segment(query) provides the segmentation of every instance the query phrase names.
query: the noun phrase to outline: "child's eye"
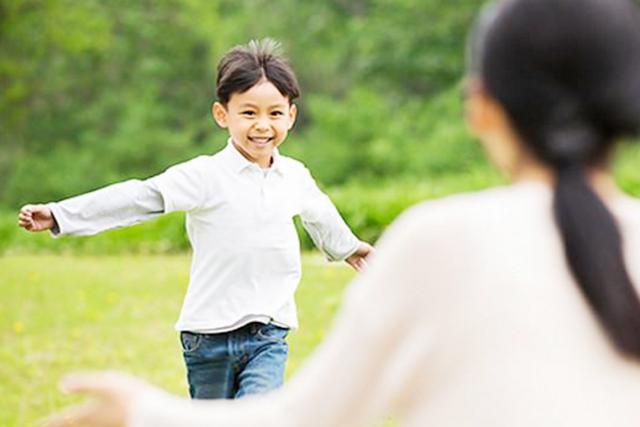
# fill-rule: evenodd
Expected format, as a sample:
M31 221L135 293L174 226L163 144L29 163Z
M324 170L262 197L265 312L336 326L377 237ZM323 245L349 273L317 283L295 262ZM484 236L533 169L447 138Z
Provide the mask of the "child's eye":
M247 110L240 113L244 116L251 117L255 116L255 112L253 111Z
M276 110L277 111L273 111L272 110L271 115L276 116L283 116L284 114L284 112Z

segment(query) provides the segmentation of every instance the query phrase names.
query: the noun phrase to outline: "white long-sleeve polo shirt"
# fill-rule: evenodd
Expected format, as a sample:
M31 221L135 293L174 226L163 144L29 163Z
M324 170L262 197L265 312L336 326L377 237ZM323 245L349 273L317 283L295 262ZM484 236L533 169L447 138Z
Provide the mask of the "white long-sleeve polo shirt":
M169 168L163 173L144 181L131 180L57 203L49 203L58 224L57 235L87 235L143 221L164 212L185 211L187 232L193 251L189 285L176 327L180 331L219 332L231 330L251 321L271 322L293 329L298 326L294 295L301 276L300 246L293 220L294 215L300 215L304 226L316 244L330 260L344 260L357 249L360 242L347 226L330 200L318 187L304 164L275 152L272 166L267 171L246 160L230 142L224 149L212 156L201 156Z

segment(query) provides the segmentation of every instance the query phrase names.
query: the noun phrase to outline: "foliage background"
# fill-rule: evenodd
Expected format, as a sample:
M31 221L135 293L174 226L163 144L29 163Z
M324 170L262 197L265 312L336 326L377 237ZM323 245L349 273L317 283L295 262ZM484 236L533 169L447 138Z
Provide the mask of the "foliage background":
M336 187L352 181L378 181L402 175L418 178L464 170L482 161L478 150L468 139L459 119L458 86L462 69L464 37L479 1L354 0L284 1L171 0L143 1L1 0L0 5L0 187L0 206L13 209L26 202L56 200L130 177L146 177L196 155L215 151L225 143L226 134L215 127L208 110L214 98L215 67L222 54L232 46L269 35L281 41L298 74L305 94L300 102L301 115L297 128L282 150L305 161L322 184Z
M488 166L477 144L471 140L463 125L460 98L466 33L482 2L478 0L316 0L305 1L225 0L83 0L0 0L0 211L4 211L0 248L19 247L24 240L12 230L14 212L24 203L58 200L128 178L145 178L196 155L215 152L225 144L226 134L211 121L209 107L214 98L215 67L222 54L234 45L269 36L281 41L301 81L300 119L282 151L305 162L359 234L373 240L405 206L425 198L481 188L503 182ZM184 237L173 225L176 220L167 228L155 225L139 236L159 240L152 251L185 249ZM624 188L638 195L640 177L629 167L623 175ZM133 250L149 250L146 242L137 249L133 241L106 245L105 253L134 244ZM637 159L637 151L626 150L626 156ZM46 245L49 249L67 246Z

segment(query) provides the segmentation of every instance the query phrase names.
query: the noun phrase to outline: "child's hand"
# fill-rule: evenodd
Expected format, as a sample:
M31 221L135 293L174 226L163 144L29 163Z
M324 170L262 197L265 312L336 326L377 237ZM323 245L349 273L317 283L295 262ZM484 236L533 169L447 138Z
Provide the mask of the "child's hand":
M49 230L55 226L55 222L51 210L44 205L25 205L20 210L18 217L18 225L28 231L35 232Z
M64 393L81 394L90 396L96 399L87 403L71 407L46 419L40 427L78 427L82 426L105 427L125 427L129 413L136 399L152 387L141 380L127 375L114 372L104 372L100 373L68 376L61 382L60 387Z
M361 272L366 268L367 264L366 260L375 252L375 249L369 244L365 242L361 241L357 250L350 256L345 260L348 264L352 266L356 271Z

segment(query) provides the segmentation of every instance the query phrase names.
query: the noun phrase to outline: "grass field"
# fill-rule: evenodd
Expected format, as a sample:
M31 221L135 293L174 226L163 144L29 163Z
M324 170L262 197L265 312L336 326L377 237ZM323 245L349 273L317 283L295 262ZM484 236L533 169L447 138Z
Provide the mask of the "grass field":
M189 263L189 255L87 257L44 255L40 256L12 256L0 258L0 427L30 426L47 414L76 400L58 392L56 383L68 371L103 369L121 369L141 376L177 394L186 395L186 381L177 334L173 329L187 284ZM342 291L354 273L345 266L327 263L318 255L304 255L303 279L297 295L301 328L290 334L290 357L287 374L293 373L323 337L340 302Z

